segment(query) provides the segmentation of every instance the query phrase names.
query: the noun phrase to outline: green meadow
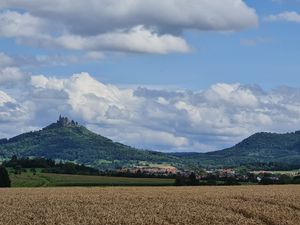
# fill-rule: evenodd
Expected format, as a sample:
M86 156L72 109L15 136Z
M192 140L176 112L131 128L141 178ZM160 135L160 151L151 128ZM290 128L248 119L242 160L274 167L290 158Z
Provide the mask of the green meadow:
M174 185L174 179L149 178L138 178L116 177L90 176L86 175L80 175L58 174L54 174L37 172L35 175L31 172L26 171L19 174L10 173L10 178L12 183L12 187L46 187L69 186L170 186Z

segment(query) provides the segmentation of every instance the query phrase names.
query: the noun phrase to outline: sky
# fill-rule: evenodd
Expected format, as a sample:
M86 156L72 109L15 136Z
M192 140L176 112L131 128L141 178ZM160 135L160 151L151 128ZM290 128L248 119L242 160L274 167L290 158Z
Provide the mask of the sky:
M55 121L60 114L76 120L93 131L117 141L139 148L170 152L204 152L218 150L229 147L256 132L291 132L300 129L300 66L299 62L300 50L300 0L166 0L162 1L154 0L51 0L0 0L0 138L8 138L27 131L38 130Z

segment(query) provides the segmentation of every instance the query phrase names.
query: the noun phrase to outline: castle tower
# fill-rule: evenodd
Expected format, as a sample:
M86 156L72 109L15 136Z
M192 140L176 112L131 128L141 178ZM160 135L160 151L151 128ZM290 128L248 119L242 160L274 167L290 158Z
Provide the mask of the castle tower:
M69 118L68 117L64 117L61 115L60 114L58 121L57 119L57 124L61 125L59 126L68 127L72 127L79 126L78 123L73 120L69 120Z

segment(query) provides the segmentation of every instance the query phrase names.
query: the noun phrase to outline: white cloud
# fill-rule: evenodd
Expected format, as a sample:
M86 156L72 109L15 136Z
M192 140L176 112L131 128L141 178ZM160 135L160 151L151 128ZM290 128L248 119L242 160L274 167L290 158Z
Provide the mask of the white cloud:
M20 69L15 67L6 67L2 69L0 67L0 86L6 85L5 86L9 85L18 84L21 82L24 82L26 79L26 77Z
M64 80L53 78L49 78L49 79L42 75L31 76L31 85L36 88L51 89L58 90L62 90L64 86L63 87Z
M180 52L184 53L190 50L187 43L181 38L170 35L162 35L160 36L152 31L146 29L142 26L138 26L133 28L126 32L122 31L115 32L111 33L107 33L95 36L85 37L80 36L76 35L65 35L60 37L56 40L57 44L67 49L76 50L89 50L93 51L98 50L103 50L120 51L129 52L152 53L163 54L175 52Z
M218 105L221 99L223 102L227 102L224 104L231 104L234 106L239 106L243 107L243 106L247 107L256 106L258 102L256 97L252 92L252 91L248 89L244 89L239 85L241 84L217 84L213 86L205 93L205 97L211 102L216 102Z
M103 0L97 1L93 0L81 1L60 0L48 1L34 0L29 2L20 0L4 0L3 7L18 7L27 10L34 15L56 20L56 21L67 24L74 33L92 33L96 34L105 32L112 29L121 29L135 26L141 24L148 26L155 26L169 30L170 28L177 29L224 30L239 30L257 25L257 17L254 10L250 8L241 0L225 0L221 1L215 0L188 0L184 1L178 0L167 0L163 1L155 0L125 0L121 1L115 0ZM96 22L97 26L94 26Z
M155 150L158 150L162 148L166 150L170 150L175 148L181 148L190 147L190 143L188 139L184 137L175 136L174 134L163 131L155 130L148 129L143 127L133 127L135 126L121 128L127 131L120 134L120 129L104 129L98 126L90 126L91 129L103 134L109 136L115 140L119 140L120 142L130 144L134 146L141 147L141 146L150 147ZM170 149L170 145L172 148Z
M64 79L40 75L31 77L31 82L19 95L14 91L14 98L4 95L2 101L6 107L11 106L22 108L22 112L18 118L24 118L23 123L29 127L44 126L55 120L59 114L66 114L98 132L115 140L138 147L163 150L164 151L204 151L220 149L232 145L255 132L264 131L284 132L297 130L300 125L300 89L280 88L267 93L258 87L251 87L238 84L216 84L203 91L198 92L186 91L154 90L146 88L123 88L99 82L87 73L80 73ZM28 120L28 115L32 115L32 119ZM12 109L7 107L4 112Z
M96 51L112 51L131 52L163 54L177 52L188 52L190 48L182 36L183 32L189 30L237 31L258 25L258 20L255 10L249 7L241 0L225 0L221 1L215 0L188 0L184 1L178 0L166 0L162 2L157 0L99 0L76 1L64 0L45 1L2 0L0 7L5 8L21 9L24 13L13 11L5 11L0 14L0 35L6 37L14 37L21 43L50 48L57 47L62 47L73 50Z
M28 107L27 103L23 102L22 104L12 97L6 93L2 91L0 91L0 122L1 126L0 131L0 138L6 137L18 134L21 131L29 131L31 127L28 123L30 120L30 110Z
M44 19L38 18L33 16L28 13L20 13L13 11L5 11L0 13L0 36L7 37L31 37L40 36L42 31L45 31L46 27L46 23L42 20Z
M0 106L2 106L6 103L14 103L17 101L14 99L10 96L4 92L2 91L0 91Z
M292 11L293 12L285 11L287 12L283 12L279 14L273 15L268 15L270 16L266 17L266 20L271 22L278 21L282 21L293 22L300 23L300 14L296 12Z
M11 66L14 64L14 60L10 57L4 53L0 52L0 68Z

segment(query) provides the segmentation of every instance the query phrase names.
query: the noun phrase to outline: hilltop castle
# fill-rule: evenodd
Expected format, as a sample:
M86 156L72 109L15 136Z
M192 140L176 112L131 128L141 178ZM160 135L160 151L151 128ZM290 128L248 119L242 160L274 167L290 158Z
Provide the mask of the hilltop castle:
M60 114L58 121L57 119L57 124L62 126L65 127L75 127L79 126L78 123L79 122L76 122L73 120L70 121L68 118L69 117L62 117Z

